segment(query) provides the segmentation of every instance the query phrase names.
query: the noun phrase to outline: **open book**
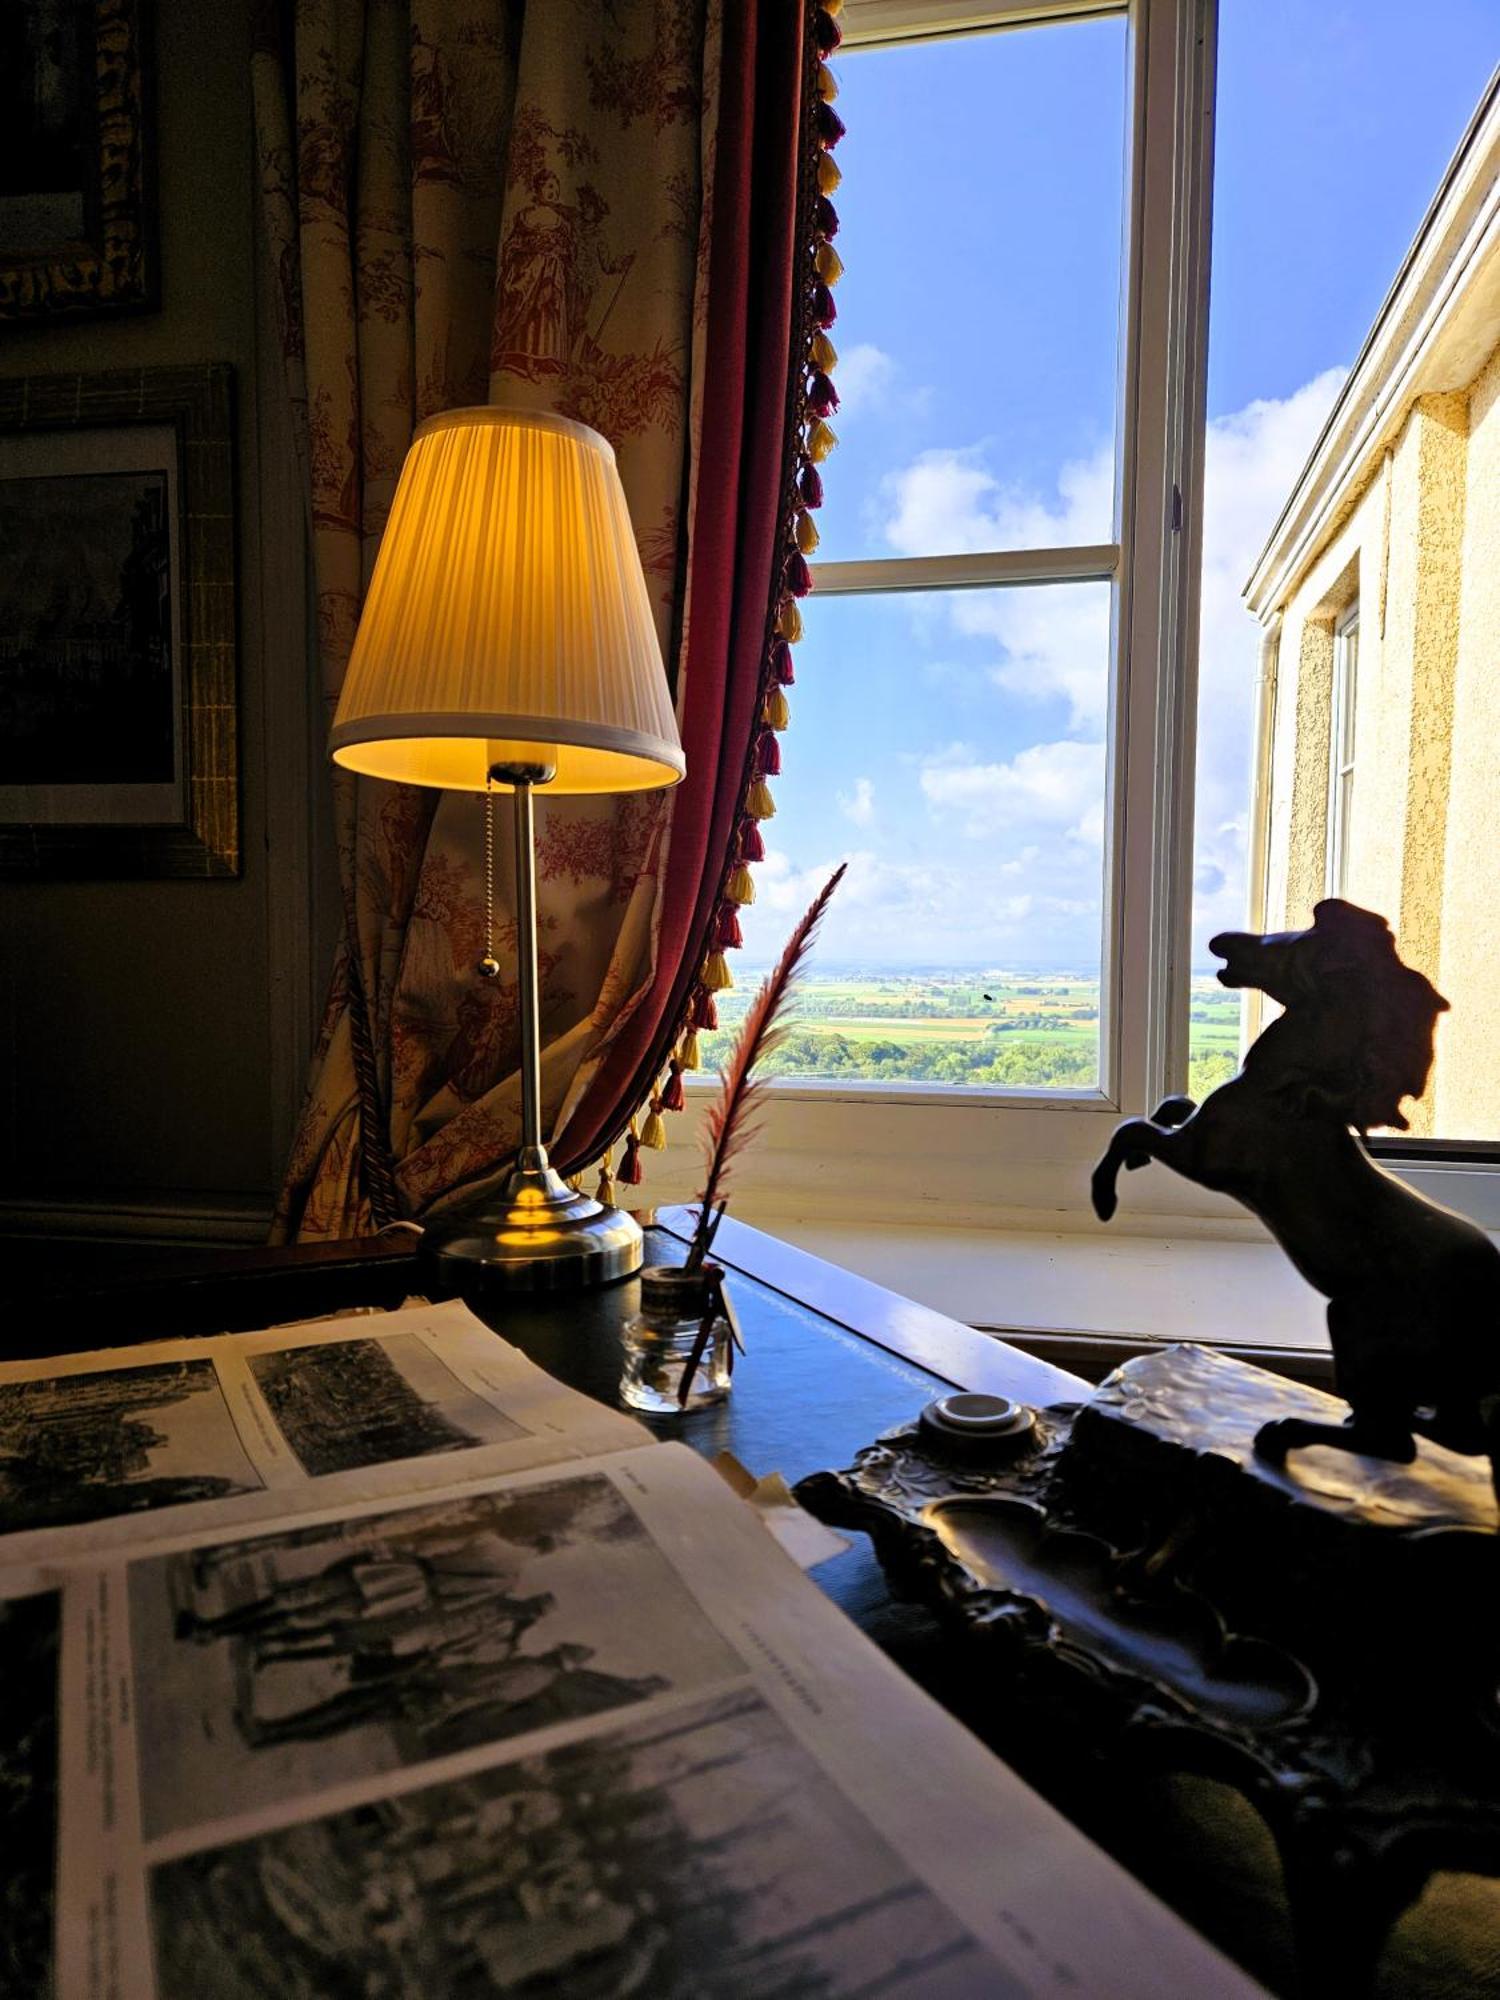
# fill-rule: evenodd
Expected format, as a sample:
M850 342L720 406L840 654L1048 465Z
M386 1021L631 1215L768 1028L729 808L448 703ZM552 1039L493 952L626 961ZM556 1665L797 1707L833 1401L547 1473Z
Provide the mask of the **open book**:
M0 1843L8 1873L0 1915L0 1990L72 2000L313 2000L313 1996L794 1996L1236 1995L1257 1990L1062 1820L884 1658L802 1574L703 1460L557 1384L455 1304L295 1329L0 1367Z

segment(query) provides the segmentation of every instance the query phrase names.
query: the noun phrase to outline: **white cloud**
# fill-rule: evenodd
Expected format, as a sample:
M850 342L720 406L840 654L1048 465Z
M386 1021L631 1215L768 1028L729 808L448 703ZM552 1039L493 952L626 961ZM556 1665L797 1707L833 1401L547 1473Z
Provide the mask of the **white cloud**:
M1107 542L1112 531L1113 450L1107 446L1088 458L1062 467L1055 504L1017 488L1007 488L983 465L979 451L930 451L882 482L883 532L894 551L907 556ZM947 601L947 614L956 633L998 642L990 679L1004 691L1030 703L1061 698L1068 704L1069 727L1084 736L1102 735L1108 704L1109 591L1105 584L1062 584L964 592Z
M981 448L931 450L881 481L880 500L886 512L881 529L895 554L925 555L1109 541L1113 506L1113 451L1106 447L1088 459L1065 464L1059 475L1057 502L1051 505L1033 491L1003 484L985 465Z
M869 827L875 818L873 782L868 777L860 776L855 781L852 792L841 791L836 794L837 804L844 817L858 827Z
M983 958L999 965L1009 954L1024 964L1051 950L1064 958L1073 953L1080 968L1097 962L1099 907L1096 870L1092 886L1054 885L1044 861L1039 869L1033 847L1023 889L1006 868L976 870L970 857L937 864L887 861L867 849L831 856L799 869L785 852L771 848L756 873L757 901L741 912L748 968L772 962L784 944L788 931L841 858L849 869L831 905L816 950L825 962L972 964Z
M956 816L964 836L981 840L1020 828L1034 835L1043 829L1051 836L1074 833L1086 843L1091 828L1096 843L1102 822L1103 744L1065 740L1029 746L1005 763L981 763L951 751L924 763L920 776L921 789L935 812Z
M859 343L840 351L835 377L841 419L885 406L895 379L896 365L892 357L873 343Z

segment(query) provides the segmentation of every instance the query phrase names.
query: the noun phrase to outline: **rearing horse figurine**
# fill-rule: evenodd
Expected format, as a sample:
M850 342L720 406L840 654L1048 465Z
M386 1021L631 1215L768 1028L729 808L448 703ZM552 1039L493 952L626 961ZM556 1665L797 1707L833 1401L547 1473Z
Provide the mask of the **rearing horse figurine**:
M1264 1425L1254 1441L1258 1454L1279 1462L1295 1447L1319 1442L1405 1464L1415 1458L1417 1433L1466 1454L1488 1453L1500 1498L1500 1251L1478 1226L1412 1190L1372 1160L1362 1140L1373 1126L1408 1128L1400 1101L1422 1094L1431 1067L1435 1020L1449 1005L1422 974L1402 964L1386 921L1339 899L1319 902L1311 929L1277 935L1223 933L1211 941L1225 987L1258 987L1286 1010L1250 1046L1240 1072L1197 1104L1185 1097L1167 1099L1151 1116L1120 1124L1092 1177L1093 1206L1102 1221L1114 1214L1118 1173L1158 1160L1199 1185L1233 1196L1264 1221L1303 1277L1325 1296L1337 1388L1352 1410L1343 1426L1292 1418Z

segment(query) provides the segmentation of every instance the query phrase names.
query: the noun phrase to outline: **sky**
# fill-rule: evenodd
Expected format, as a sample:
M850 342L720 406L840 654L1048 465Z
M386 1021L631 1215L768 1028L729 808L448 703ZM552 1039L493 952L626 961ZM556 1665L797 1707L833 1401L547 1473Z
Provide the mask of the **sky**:
M1124 22L1104 19L840 57L841 168L837 450L826 465L820 561L1112 540L1125 92ZM809 600L765 861L744 920L748 961L768 960L836 860L851 862L819 945L823 965L1098 969L1109 588L1091 584ZM1496 0L1427 0L1417 35L1410 0L1221 0L1210 331L1194 926L1196 964L1212 931L1242 921L1256 633L1239 593L1393 278L1500 53Z

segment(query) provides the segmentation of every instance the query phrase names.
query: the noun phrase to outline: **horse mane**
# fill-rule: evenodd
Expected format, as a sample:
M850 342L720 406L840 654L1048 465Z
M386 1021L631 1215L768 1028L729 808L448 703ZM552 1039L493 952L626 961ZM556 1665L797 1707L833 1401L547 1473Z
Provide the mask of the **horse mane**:
M1378 916L1335 898L1317 904L1312 929L1303 934L1309 948L1309 993L1324 1010L1324 1032L1340 1047L1344 1060L1323 1077L1308 1079L1361 1135L1378 1126L1406 1131L1410 1123L1401 1109L1403 1099L1423 1095L1433 1062L1436 1019L1450 1005L1422 973L1400 961L1390 926Z

